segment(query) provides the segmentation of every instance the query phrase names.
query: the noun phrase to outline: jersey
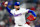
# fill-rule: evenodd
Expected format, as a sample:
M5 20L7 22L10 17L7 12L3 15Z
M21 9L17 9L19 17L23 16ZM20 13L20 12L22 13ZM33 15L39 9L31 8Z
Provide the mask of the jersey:
M25 13L28 13L29 9L25 10L27 9L21 8L20 9L16 11L16 9L14 9L10 11L13 15L15 20L15 23L19 25L22 25L26 23L25 17Z
M34 12L34 11L28 9L22 8L20 8L20 9L16 11L16 9L11 10L10 8L6 7L7 11L12 15L14 16L15 22L16 24L21 25L25 24L26 22L25 17L25 13L33 13L31 14L35 17L37 17L35 13Z

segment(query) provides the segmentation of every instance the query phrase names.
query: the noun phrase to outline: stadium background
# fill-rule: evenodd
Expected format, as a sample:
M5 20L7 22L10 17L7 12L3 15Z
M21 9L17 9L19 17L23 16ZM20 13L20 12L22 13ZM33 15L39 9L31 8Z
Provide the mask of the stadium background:
M30 26L31 24L31 27L40 27L40 0L0 0L0 27L13 27L14 23L15 24L12 16L8 13L6 9L3 5L5 1L8 1L9 2L8 7L12 9L14 8L14 3L18 1L21 3L20 6L20 7L30 9L34 11L35 11L35 12L37 16L36 20L35 21L31 21L27 20L27 22ZM26 18L30 15L32 14L30 13L25 15L26 17Z

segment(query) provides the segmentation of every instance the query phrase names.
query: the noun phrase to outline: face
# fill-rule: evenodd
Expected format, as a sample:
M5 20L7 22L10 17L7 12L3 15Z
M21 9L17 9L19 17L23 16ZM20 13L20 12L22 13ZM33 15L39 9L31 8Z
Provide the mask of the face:
M19 9L21 7L19 6L14 6L15 9Z

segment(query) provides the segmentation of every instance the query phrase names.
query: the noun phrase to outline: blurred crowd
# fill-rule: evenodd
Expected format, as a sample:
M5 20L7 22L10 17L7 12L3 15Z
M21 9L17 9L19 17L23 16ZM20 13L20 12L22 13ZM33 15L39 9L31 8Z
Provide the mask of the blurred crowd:
M20 6L20 7L25 8L32 10L36 13L37 17L36 20L32 21L27 20L28 24L30 23L31 27L40 27L40 0L0 0L0 27L13 27L15 25L13 16L12 16L8 13L6 9L3 5L5 2L6 1L8 1L8 7L12 9L14 9L14 3L18 1L21 3ZM32 13L30 13L26 15L25 15L27 19L27 15L28 16Z

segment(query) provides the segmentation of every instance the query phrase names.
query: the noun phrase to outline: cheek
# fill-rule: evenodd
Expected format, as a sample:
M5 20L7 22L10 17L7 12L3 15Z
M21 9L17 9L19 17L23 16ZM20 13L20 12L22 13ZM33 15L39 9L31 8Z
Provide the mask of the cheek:
M20 8L20 6L16 7L19 8Z
M20 9L20 6L19 7Z
M18 6L15 8L20 8Z
M17 8L15 5L14 8Z
M15 6L15 8L20 8L20 6Z

